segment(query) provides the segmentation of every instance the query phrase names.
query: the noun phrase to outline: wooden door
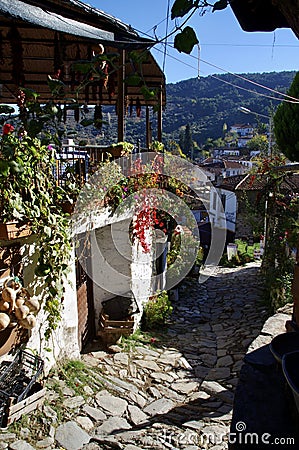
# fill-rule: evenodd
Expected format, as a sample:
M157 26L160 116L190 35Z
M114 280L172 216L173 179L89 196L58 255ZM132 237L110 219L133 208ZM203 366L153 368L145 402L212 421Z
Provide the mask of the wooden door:
M79 262L77 262L76 267L77 293L78 322L78 339L80 351L82 351L87 344L92 341L95 337L95 321L93 293L93 286L92 281L85 272Z

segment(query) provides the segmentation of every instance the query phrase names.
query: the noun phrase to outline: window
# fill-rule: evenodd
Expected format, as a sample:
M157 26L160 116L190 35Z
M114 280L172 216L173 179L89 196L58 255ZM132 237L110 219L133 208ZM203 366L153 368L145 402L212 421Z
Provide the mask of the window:
M213 210L216 210L217 204L217 196L218 196L216 192L214 192L213 197Z
M224 210L225 212L226 202L226 196L225 194L221 194L221 202Z

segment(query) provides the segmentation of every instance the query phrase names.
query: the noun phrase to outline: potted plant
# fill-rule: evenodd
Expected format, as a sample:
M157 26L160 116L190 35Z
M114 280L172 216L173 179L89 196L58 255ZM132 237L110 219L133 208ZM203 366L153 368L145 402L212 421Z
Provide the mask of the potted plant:
M158 329L162 326L165 326L167 320L170 316L172 312L173 308L170 300L169 299L167 291L161 291L150 297L148 302L144 305L144 313L143 318L144 328L147 330Z

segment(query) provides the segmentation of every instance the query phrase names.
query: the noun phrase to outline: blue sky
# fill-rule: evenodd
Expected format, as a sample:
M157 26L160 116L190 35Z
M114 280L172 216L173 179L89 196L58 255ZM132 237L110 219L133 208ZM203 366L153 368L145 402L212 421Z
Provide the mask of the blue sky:
M262 33L258 32L250 33L243 31L229 8L214 13L208 12L201 18L197 12L190 23L196 31L200 44L200 51L194 50L190 56L179 53L167 45L167 52L171 55L166 57L165 66L167 82L172 83L185 79L197 77L199 68L200 76L206 76L210 74L232 72L239 73L266 72L288 70L298 70L299 41L290 29L280 29L270 33ZM158 38L165 37L167 8L168 0L85 0L91 5L117 17L137 30L153 36L153 27L158 24L156 31ZM161 67L163 67L164 55L164 48L161 44L151 51ZM174 27L174 22L169 19L169 31ZM170 7L174 1L170 0ZM170 37L170 43L174 40ZM200 57L198 65L198 53Z

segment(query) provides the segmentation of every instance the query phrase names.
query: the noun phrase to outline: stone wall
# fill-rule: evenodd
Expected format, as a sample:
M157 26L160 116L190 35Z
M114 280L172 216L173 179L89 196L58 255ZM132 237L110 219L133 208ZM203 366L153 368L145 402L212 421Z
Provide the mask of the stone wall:
M37 257L34 244L23 246L23 257L27 258L30 264L25 265L23 273L24 281L24 286L28 288L39 300L42 306L37 316L37 326L30 331L30 336L26 347L29 349L38 353L40 357L44 359L46 374L56 362L64 358L78 358L80 355L78 341L78 323L77 302L76 283L75 262L74 253L72 253L69 265L70 270L66 279L63 280L65 291L63 299L61 313L62 319L57 328L48 341L45 338L45 332L47 328L46 314L44 311L42 301L42 291L47 288L41 282L37 288L33 289L34 273Z

